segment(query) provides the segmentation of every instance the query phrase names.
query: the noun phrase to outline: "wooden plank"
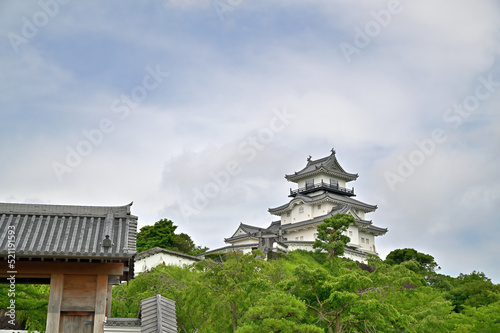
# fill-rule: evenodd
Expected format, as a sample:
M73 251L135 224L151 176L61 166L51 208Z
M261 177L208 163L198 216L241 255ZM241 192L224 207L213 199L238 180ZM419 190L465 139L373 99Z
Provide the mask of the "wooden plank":
M65 275L61 311L89 311L93 312L95 308L95 299L97 284L97 275Z
M67 288L71 288L73 287L77 288L81 286L82 285L91 285L95 286L97 282L97 275L71 275L67 274L65 278L64 284L66 289Z
M93 333L103 333L104 329L104 322L106 310L106 299L108 294L107 290L108 284L108 275L98 275L97 280L97 286L95 306L94 325Z
M62 299L64 278L64 274L52 274L51 278L48 309L46 329L46 332L59 333L60 314Z
M87 297L89 298L73 298L63 297L63 302L61 306L61 311L91 311L93 312L95 308L95 298Z
M92 315L93 313L86 311L61 311L61 315L78 316L83 316Z
M16 261L16 278L33 277L47 278L51 276L51 274L73 274L94 275L103 274L113 276L122 276L124 271L124 263L99 263L77 262L50 262L46 261L42 262L28 261ZM0 278L11 276L5 272L9 271L7 259L2 261L0 261Z
M79 290L69 289L64 289L63 300L65 297L74 298L90 298L95 299L95 292L96 288L94 285L94 288L83 289ZM89 292L93 293L89 295Z
M62 313L61 318L60 333L93 333L93 325L92 323L93 319L93 315L88 313Z
M64 296L73 297L89 297L90 294L95 300L95 291L97 287L97 275L65 275L64 288Z
M106 310L106 317L110 317L111 312L112 298L112 289L113 285L111 284L109 284L109 278L108 280L107 294L106 305L107 303Z

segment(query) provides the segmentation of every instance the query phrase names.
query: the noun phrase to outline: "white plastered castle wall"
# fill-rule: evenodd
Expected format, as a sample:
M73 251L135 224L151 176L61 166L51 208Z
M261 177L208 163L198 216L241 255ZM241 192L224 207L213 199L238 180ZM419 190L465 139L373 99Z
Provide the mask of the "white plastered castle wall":
M357 242L361 248L367 251L376 252L375 243L375 239L374 235L367 233L363 231L359 231L358 242Z
M299 202L295 203L291 211L281 215L281 221L282 225L286 224L302 222L303 221L309 220L318 216L325 215L332 210L335 205L330 202L324 202L320 204L311 204Z
M375 239L374 235L370 234L364 232L359 230L357 226L351 225L344 234L349 237L350 237L350 241L348 245L358 247L363 250L375 253L376 252L375 245ZM309 227L311 228L289 231L286 235L287 241L291 242L298 241L303 241L312 242L316 240L317 235L317 231L316 227Z
M314 241L316 237L317 233L317 231L316 227L310 227L312 228L297 230L290 231L286 234L285 238L286 237L288 241Z
M334 203L330 202L321 202L323 203L315 204L313 206L313 218L318 216L322 216L325 215L331 211L335 205Z
M182 267L184 265L190 265L198 261L197 260L186 258L188 257L176 256L176 255L163 252L160 252L141 259L135 261L134 265L134 269L135 273L140 273L151 269L152 268L164 263L166 265L173 265Z
M254 244L258 243L258 240L256 239L248 238L244 238L240 240L236 240L231 243L231 244L236 246L239 245Z
M325 173L320 173L310 178L308 178L307 181L313 180L315 185L316 184L320 184L323 180L323 183L330 184L330 180L333 180L337 182L340 187L346 187L346 182L345 180L333 178L332 176ZM297 182L298 189L306 186L306 179L302 179Z
M320 204L310 204L299 202L293 206L293 209L288 213L284 213L281 215L282 221L282 225L291 224L309 220L316 217L325 215L335 207L339 205L331 202L323 202ZM345 233L345 235L351 238L350 244L358 246L364 250L376 252L375 247L375 237L371 234L359 230L358 226L352 224ZM310 229L295 231L289 231L286 236L289 241L314 241L317 234L316 227ZM355 212L361 219L364 219L365 213L357 209ZM237 243L241 245L245 243Z

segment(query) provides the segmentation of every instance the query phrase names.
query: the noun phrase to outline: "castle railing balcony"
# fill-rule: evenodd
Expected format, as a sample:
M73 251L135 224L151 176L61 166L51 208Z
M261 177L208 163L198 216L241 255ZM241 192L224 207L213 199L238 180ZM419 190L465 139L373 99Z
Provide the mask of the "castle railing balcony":
M306 194L318 191L323 190L347 196L355 196L353 187L350 189L338 186L338 183L334 184L326 183L321 180L321 183L313 184L306 184L306 186L295 190L290 189L290 193L289 197L295 197L298 193Z

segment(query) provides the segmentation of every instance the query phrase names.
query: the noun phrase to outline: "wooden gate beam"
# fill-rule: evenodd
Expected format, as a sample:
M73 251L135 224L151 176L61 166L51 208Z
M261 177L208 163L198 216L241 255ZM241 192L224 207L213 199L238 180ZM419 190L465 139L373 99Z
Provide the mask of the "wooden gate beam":
M42 262L24 261L16 261L16 278L50 278L52 274L75 274L96 275L103 274L111 276L122 276L124 272L124 263L99 263L77 262L50 262L46 261ZM5 272L10 271L10 270L7 266L7 260L3 261L0 261L0 278L8 277L11 276Z

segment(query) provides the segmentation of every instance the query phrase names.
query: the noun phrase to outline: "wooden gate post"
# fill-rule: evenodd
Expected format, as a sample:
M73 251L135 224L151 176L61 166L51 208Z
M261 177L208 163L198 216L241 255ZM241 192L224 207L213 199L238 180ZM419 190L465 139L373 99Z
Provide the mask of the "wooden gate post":
M107 294L108 280L108 275L98 275L97 277L96 300L95 304L94 327L94 333L103 333L104 327L104 322L106 311L106 301L108 293Z
M60 318L60 314L62 298L64 277L64 274L57 273L59 274L51 274L49 299L46 330L47 333L59 333Z

